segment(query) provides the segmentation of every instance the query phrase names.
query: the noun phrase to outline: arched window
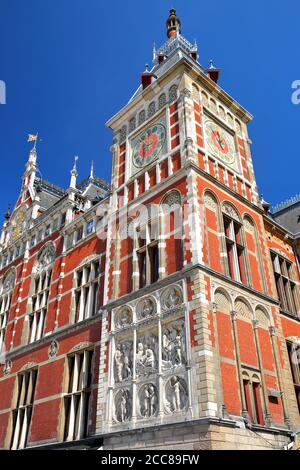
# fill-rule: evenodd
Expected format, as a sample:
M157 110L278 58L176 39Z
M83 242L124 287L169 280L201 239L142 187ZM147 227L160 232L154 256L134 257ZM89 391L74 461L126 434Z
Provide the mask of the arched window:
M226 246L227 262L228 273L231 278L243 283L246 283L245 256L245 251L243 231L242 225L238 213L233 206L224 203L223 208L223 220Z
M216 305L218 311L229 313L231 312L231 304L229 296L222 291L222 290L219 289L215 292L214 297L214 301Z
M159 223L158 206L154 205L149 206L140 213L139 219L136 223L135 243L136 249L135 259L137 260L139 288L143 288L145 286L156 282L159 278L159 267L161 262L159 254L159 248L158 244L159 240Z
M204 218L202 215L200 220L204 220L204 228L206 240L205 246L204 257L205 262L211 267L215 270L219 272L226 272L224 264L223 257L220 257L220 241L219 237L220 229L220 206L218 201L216 197L213 193L209 191L205 191L203 196L204 208Z
M31 343L38 340L43 336L44 330L45 320L47 312L53 264L55 257L55 247L53 243L48 243L39 253L33 269L33 274L31 290L32 294L29 303L29 329L28 342Z
M127 132L127 127L125 124L120 130L120 143L124 142L126 140Z
M260 425L264 425L262 398L261 381L260 375L247 370L243 370L242 374L243 384L243 388L245 396L246 407L252 422Z
M136 118L134 117L130 119L129 124L129 133L135 130L136 126Z
M192 88L192 97L194 101L199 102L200 100L199 88L193 83Z
M148 118L152 117L155 114L156 110L155 103L154 101L150 103L148 109Z
M13 290L15 285L16 273L13 268L5 277L3 281L1 292L0 303L0 354L3 348L6 329L7 324L8 320L9 312L11 306Z
M178 89L177 85L172 85L169 90L169 102L172 103L172 102L177 100L178 90Z
M162 109L166 104L166 95L167 94L163 93L159 96L158 101L158 105L159 109Z
M164 263L168 274L181 270L183 265L183 223L181 195L179 191L173 189L164 196L161 202L161 228L163 236L166 241L166 250L164 250L165 258Z
M140 111L138 118L138 125L141 126L139 125L143 124L146 119L146 115L145 110L141 110L143 111Z
M75 277L75 322L79 322L95 315L99 307L99 295L98 297L100 278L100 258L98 257L91 260L87 260L76 270Z

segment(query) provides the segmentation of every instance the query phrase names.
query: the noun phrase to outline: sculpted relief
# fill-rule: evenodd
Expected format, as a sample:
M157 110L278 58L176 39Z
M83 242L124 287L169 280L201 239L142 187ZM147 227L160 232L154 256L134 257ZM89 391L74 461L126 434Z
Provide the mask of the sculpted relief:
M185 409L188 402L188 398L187 387L186 383L182 378L177 376L173 376L167 381L165 388L165 408L167 413L172 413L179 412Z
M150 383L151 384L146 384L141 387L139 394L140 409L140 413L142 417L148 418L155 415L157 413L158 405L158 395L157 390L154 384Z
M115 395L115 418L117 422L123 423L127 421L131 418L132 410L132 401L130 391L127 389L119 389Z
M152 333L150 333L138 339L137 349L136 356L136 372L137 376L146 375L153 373L157 370L157 360L158 340L157 336Z
M162 305L164 309L173 309L179 306L183 303L183 299L181 289L177 286L171 286L164 292L162 300Z
M182 288L180 284L174 284L157 292L123 307L119 307L115 313L113 319L114 330L111 336L114 351L112 359L113 379L110 389L114 405L110 412L113 421L120 424L138 420L154 419L159 416L185 412L189 406L188 381L189 371L186 367L188 360L188 354L186 336L185 314Z
M126 307L125 307L116 313L114 324L116 329L121 329L130 326L132 323L132 314L130 309Z
M117 344L114 357L115 375L115 382L121 382L128 379L132 377L132 365L133 361L132 357L133 351L133 342L126 342Z
M186 361L185 343L184 320L180 320L169 325L163 329L162 342L162 364L163 368L179 367L180 366L185 365Z

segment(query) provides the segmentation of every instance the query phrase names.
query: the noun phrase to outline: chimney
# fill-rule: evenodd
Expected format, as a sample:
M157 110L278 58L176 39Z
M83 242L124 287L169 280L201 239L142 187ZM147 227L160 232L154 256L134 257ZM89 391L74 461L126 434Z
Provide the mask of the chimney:
M141 82L143 89L145 89L152 84L156 77L152 72L148 70L148 64L146 64L146 70L142 73L141 78Z
M209 69L207 69L207 76L216 83L218 83L219 78L220 74L220 69L215 68L213 64L213 62L211 59Z

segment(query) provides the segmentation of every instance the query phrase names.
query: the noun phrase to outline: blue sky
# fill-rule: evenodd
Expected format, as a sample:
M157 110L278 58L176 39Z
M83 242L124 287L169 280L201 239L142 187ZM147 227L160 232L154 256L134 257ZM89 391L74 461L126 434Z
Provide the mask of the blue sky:
M26 140L27 134L39 132L42 139L38 148L39 167L43 178L67 188L74 155L79 155L79 179L88 175L91 160L95 161L96 175L109 180L111 169L111 134L104 123L125 104L138 86L140 73L151 59L153 41L159 46L166 40L165 23L170 7L175 7L182 20L182 33L189 40L197 39L201 64L208 65L210 57L222 70L220 85L256 117L250 127L250 136L253 141L252 153L259 187L265 198L274 204L300 192L299 181L299 135L300 105L296 106L291 103L291 83L300 78L299 61L299 23L300 3L295 0L282 2L255 0L244 2L233 0L207 2L196 0L149 1L127 0L0 0L0 79L7 83L7 105L0 105L0 154L1 160L0 183L0 218L10 202L15 203L20 187L21 177L30 147Z

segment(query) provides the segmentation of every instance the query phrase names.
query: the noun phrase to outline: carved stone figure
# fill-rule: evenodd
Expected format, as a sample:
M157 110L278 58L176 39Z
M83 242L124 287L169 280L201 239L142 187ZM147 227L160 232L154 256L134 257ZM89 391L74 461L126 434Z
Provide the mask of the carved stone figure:
M138 376L142 375L146 375L151 373L155 371L157 366L157 337L150 333L144 337L139 340L137 348L136 359L136 372Z
M177 376L172 376L167 383L165 392L166 394L165 408L168 413L172 413L179 412L185 409L187 405L188 400L187 387L185 381L181 378Z
M143 302L140 311L140 317L142 318L146 318L152 316L155 312L155 305L154 301L150 298L143 300Z
M115 374L115 378L116 382L120 382L129 378L132 376L132 342L125 342L125 343L117 345L114 357Z
M122 356L121 347L122 346L118 345L115 352L115 358L116 376L116 380L119 382L121 382L123 378L122 371L123 373L123 365Z
M48 351L48 357L50 358L54 358L56 356L58 349L59 346L57 341L55 340L53 340L50 345Z
M186 362L184 320L180 320L167 327L163 330L162 343L162 359L164 368L178 367L184 365Z
M178 306L183 303L182 302L182 295L181 291L178 287L174 286L171 286L166 292L164 296L164 307L168 309L171 309Z
M50 244L47 244L41 251L39 255L38 256L38 262L36 268L36 272L41 272L51 264L53 263L55 256L55 250L54 245Z
M4 279L3 284L3 291L6 292L12 290L15 284L16 274L15 270L11 270L6 276Z
M122 345L123 363L123 375L125 379L129 378L132 374L131 369L131 363L130 352L127 344L126 343Z
M122 423L127 421L130 419L131 415L132 402L129 390L127 389L121 389L116 393L115 398L115 419L120 422Z
M157 410L157 402L158 404L157 392L156 387L152 384L147 384L142 387L139 395L140 403L140 411L142 416L144 417L148 417L148 418L155 415Z
M130 325L132 321L132 317L131 312L128 308L124 308L116 314L115 319L115 328L117 329L121 329L126 327Z

